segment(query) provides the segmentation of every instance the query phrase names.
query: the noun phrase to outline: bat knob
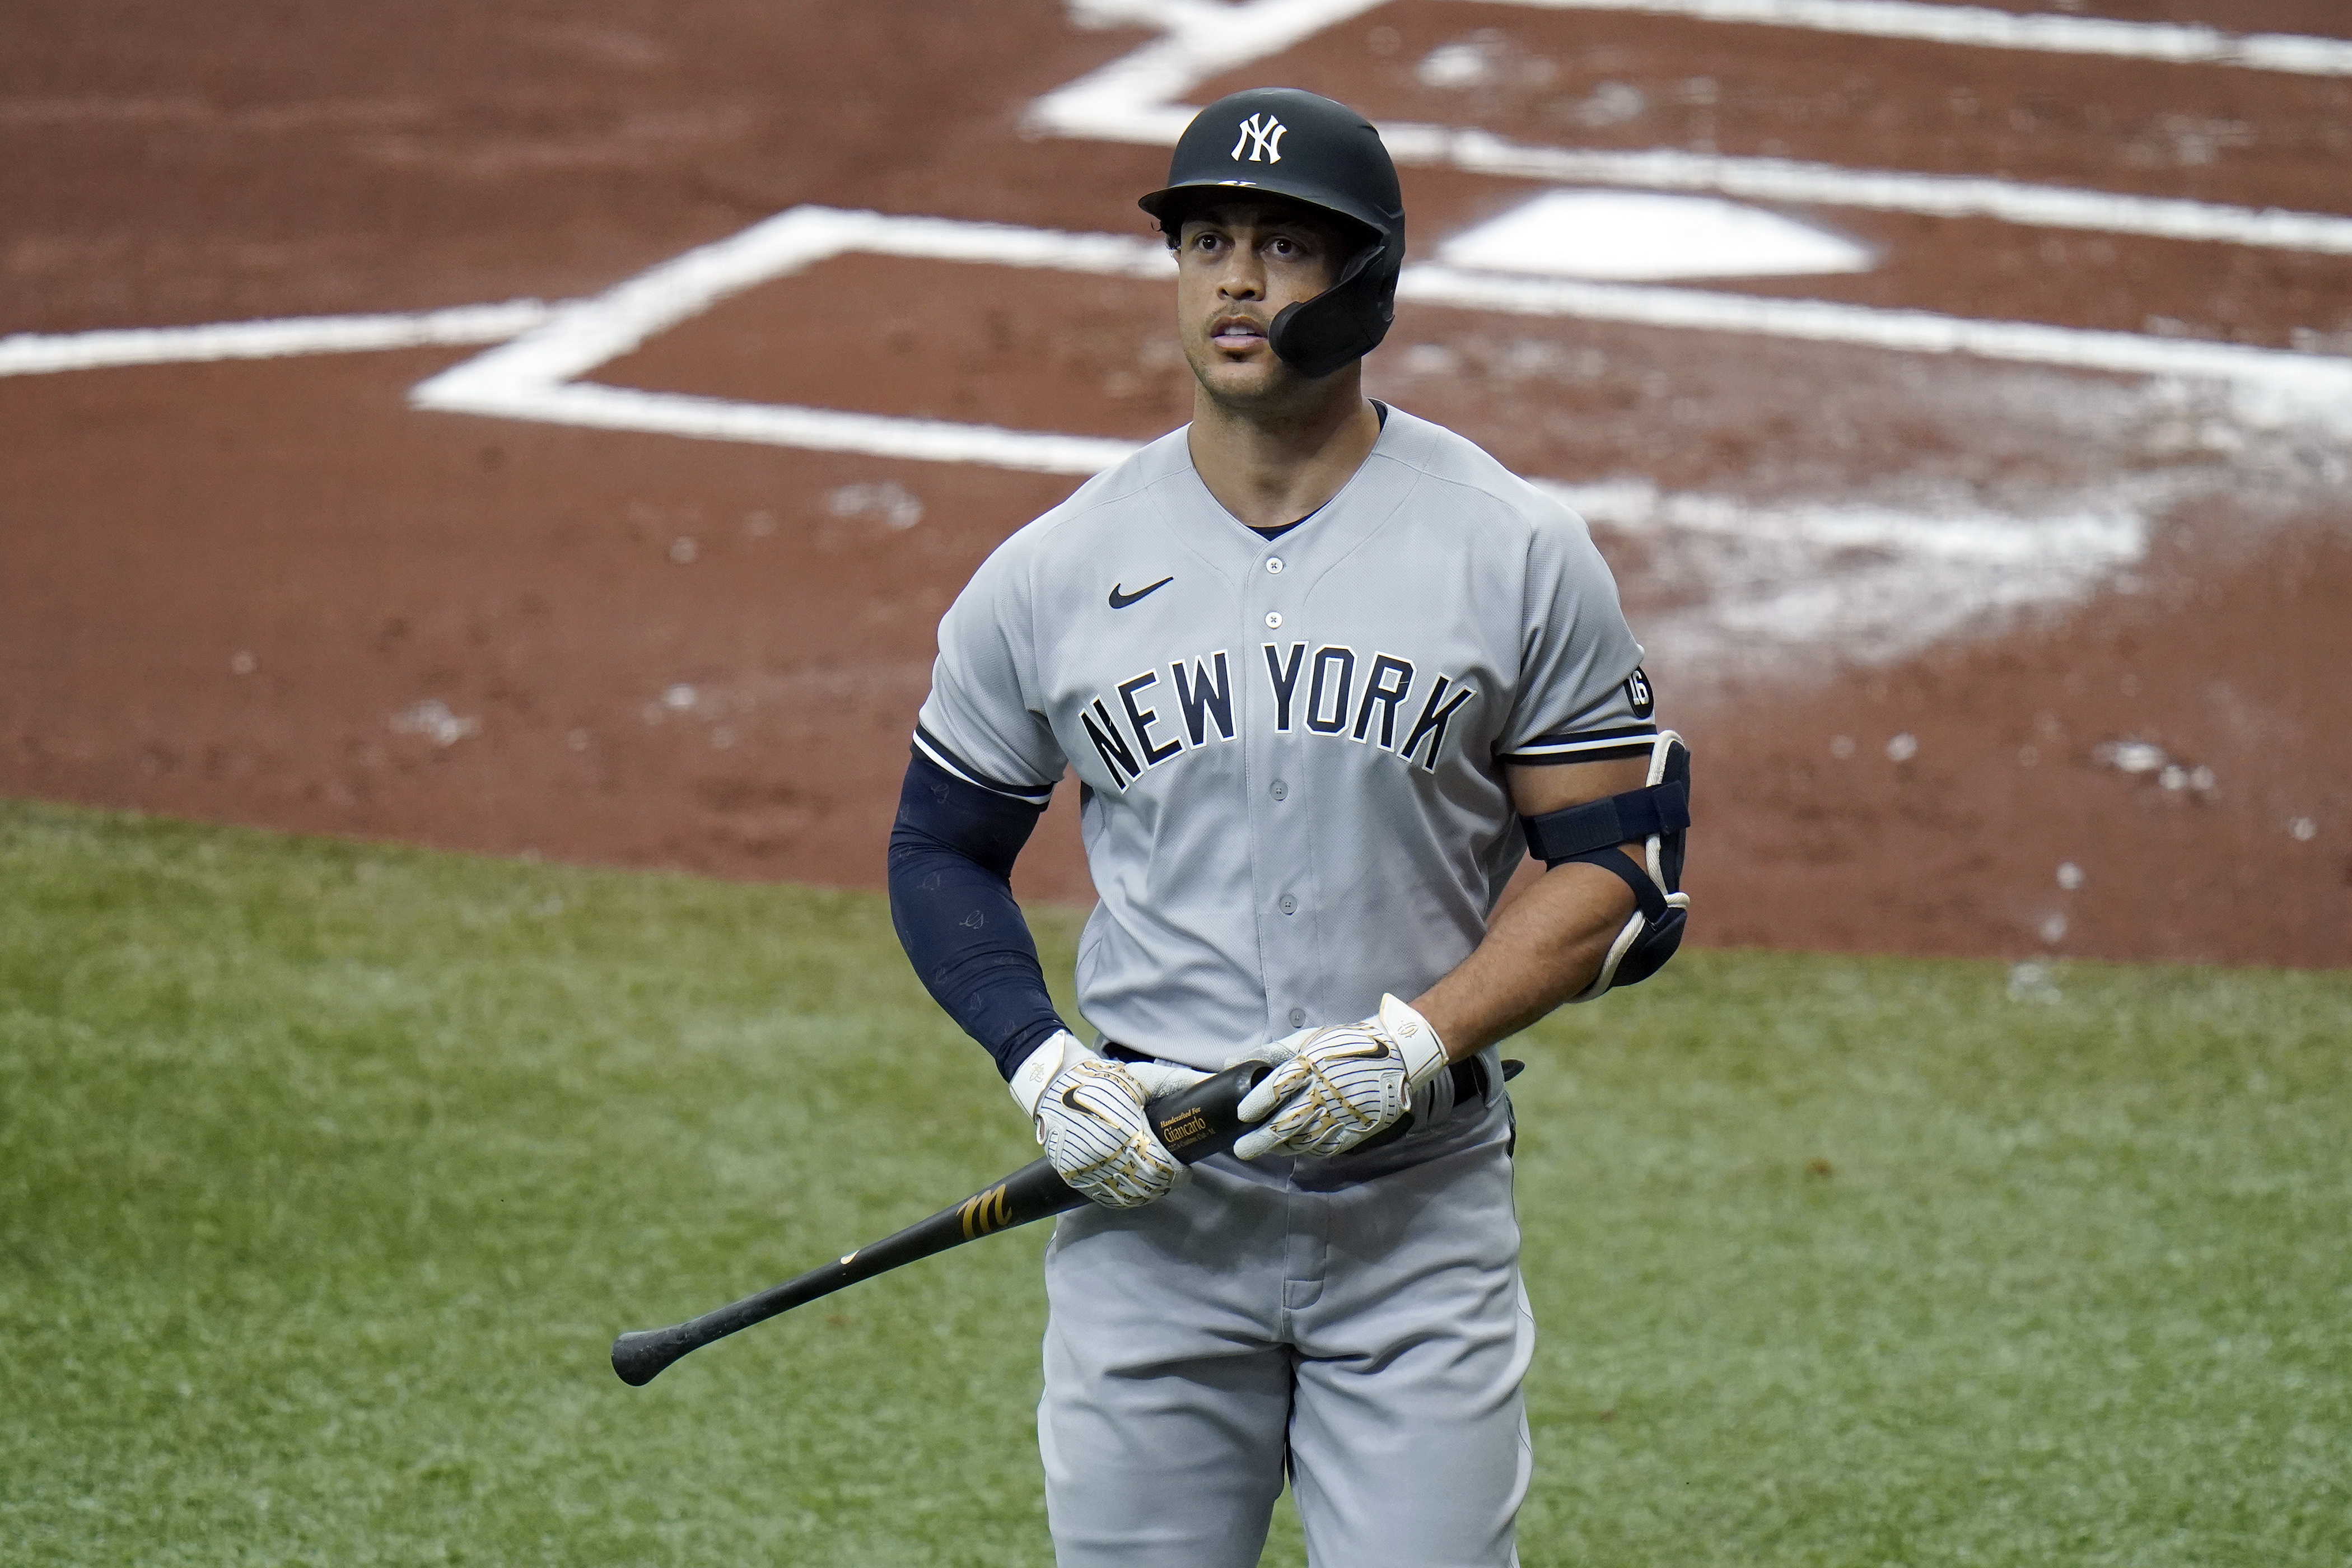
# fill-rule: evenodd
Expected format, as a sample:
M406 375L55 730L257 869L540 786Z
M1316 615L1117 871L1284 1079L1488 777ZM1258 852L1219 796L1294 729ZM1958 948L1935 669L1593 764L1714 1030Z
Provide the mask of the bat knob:
M697 1346L696 1342L684 1332L685 1324L658 1329L624 1332L614 1339L611 1352L611 1362L614 1372L624 1383L634 1387L645 1385L674 1362Z

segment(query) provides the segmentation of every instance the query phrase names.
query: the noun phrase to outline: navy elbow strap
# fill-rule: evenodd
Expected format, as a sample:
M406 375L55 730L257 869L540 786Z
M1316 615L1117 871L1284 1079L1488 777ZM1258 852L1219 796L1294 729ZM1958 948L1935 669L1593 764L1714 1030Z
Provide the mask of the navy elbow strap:
M919 977L943 1011L990 1051L1008 1079L1034 1047L1063 1025L1045 983L1035 946L1009 885L1012 866L1041 814L1041 805L981 786L950 773L919 751L908 766L888 849L888 884L894 928Z
M1530 853L1550 867L1593 851L1669 834L1679 835L1690 826L1687 777L1533 817L1522 817Z
M1573 862L1591 864L1624 880L1636 900L1636 910L1614 939L1592 984L1571 1001L1591 1001L1616 985L1634 984L1654 973L1672 957L1683 937L1691 900L1680 889L1689 818L1690 752L1677 733L1663 731L1653 740L1647 781L1643 788L1551 813L1519 818L1531 853L1549 867ZM1644 863L1638 863L1619 846L1643 843Z

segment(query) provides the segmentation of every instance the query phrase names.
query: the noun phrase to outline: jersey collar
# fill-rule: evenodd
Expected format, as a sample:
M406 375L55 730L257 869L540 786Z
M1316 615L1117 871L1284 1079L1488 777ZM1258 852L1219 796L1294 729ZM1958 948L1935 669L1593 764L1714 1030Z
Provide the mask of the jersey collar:
M1320 572L1363 542L1395 513L1419 478L1418 466L1403 455L1421 422L1391 405L1371 449L1345 484L1297 528L1271 542L1232 515L1209 490L1191 461L1187 426L1168 443L1173 464L1149 487L1162 521L1181 542L1229 579L1261 570L1266 557L1280 555L1287 566Z

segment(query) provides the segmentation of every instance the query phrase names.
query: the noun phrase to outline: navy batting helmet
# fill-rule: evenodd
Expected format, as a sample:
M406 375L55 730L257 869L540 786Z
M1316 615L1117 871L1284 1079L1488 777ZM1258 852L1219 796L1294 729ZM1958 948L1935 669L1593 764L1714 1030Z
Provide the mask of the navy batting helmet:
M1290 197L1343 219L1362 240L1328 289L1310 300L1286 305L1271 324L1269 344L1280 358L1310 379L1328 375L1379 346L1393 319L1393 296L1404 253L1404 216L1395 167L1375 128L1360 115L1334 100L1296 89L1273 88L1234 93L1206 107L1192 121L1174 149L1167 185L1139 199L1172 238L1190 206L1209 195L1234 195L1236 186Z

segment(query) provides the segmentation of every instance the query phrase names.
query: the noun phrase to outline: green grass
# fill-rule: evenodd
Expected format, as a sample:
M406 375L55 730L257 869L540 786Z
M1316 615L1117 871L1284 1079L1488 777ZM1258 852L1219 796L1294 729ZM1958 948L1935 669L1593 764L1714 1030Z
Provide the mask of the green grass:
M1034 1154L983 1058L940 1018L905 968L877 898L498 862L0 804L0 1559L13 1564L1045 1563L1033 1431L1042 1229L1014 1233L884 1278L701 1353L635 1392L604 1365L612 1331L688 1315L891 1229ZM1698 952L1649 985L1557 1017L1522 1041L1520 1208L1541 1342L1528 1392L1539 1469L1520 1528L1528 1564L2334 1564L2352 1553L2352 976L2074 966L2017 1000L1999 965ZM1050 969L1066 972L1071 921L1042 919ZM894 1138L886 1100L916 1107L921 1135ZM1297 1529L1285 1521L1269 1561L1297 1562Z

